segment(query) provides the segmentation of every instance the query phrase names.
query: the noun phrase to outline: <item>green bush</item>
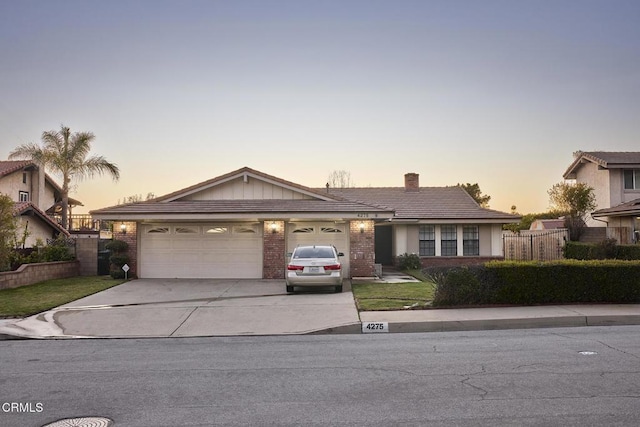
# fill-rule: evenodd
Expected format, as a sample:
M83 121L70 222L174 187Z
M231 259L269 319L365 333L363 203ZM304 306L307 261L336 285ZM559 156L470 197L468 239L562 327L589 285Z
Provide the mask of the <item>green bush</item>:
M564 248L564 254L566 259L589 260L615 259L626 260L640 260L640 245L617 245L615 239L606 239L598 243L589 243L567 242Z
M411 254L405 253L398 256L397 260L398 266L401 270L412 270L421 269L422 267L420 258L417 254L413 253Z
M112 240L112 241L106 244L105 247L106 249L115 253L119 253L126 252L129 246L127 242L120 240Z
M617 251L616 258L622 260L640 260L640 244L633 245L621 245L617 246Z
M109 258L110 262L110 276L115 279L120 279L125 277L125 273L122 269L123 266L128 263L130 259L126 252L129 246L127 242L120 240L113 240L105 245L105 248L111 251L114 254Z
M578 303L640 303L640 262L611 260L596 261L565 260L547 263L504 261L492 261L479 268L468 269L468 273L461 274L455 269L448 271L443 284L438 284L433 305L504 304L526 305Z

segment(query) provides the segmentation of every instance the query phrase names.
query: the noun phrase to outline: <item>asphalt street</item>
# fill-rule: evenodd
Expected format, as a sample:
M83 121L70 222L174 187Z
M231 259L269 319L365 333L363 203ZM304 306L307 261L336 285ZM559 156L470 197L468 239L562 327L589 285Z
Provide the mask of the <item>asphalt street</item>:
M640 415L640 326L366 335L320 335L251 337L0 341L0 426L40 426L63 418L98 416L111 418L116 426L301 425L386 425L475 426L526 425L598 426L602 425L637 426Z

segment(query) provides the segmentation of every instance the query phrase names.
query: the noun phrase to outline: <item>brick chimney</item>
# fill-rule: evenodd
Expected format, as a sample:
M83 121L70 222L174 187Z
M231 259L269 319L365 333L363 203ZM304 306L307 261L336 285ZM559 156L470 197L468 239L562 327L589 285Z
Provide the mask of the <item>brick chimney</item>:
M408 173L404 175L405 181L405 191L410 192L415 192L419 191L419 174L415 173Z

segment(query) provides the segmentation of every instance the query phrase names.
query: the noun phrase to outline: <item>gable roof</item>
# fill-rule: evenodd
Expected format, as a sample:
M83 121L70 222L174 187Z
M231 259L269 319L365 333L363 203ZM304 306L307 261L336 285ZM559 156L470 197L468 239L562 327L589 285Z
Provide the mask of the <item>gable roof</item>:
M422 187L417 191L405 191L404 187L326 189L310 188L263 173L247 167L243 168L148 201L110 207L92 211L92 215L100 219L112 220L213 219L266 219L299 217L310 218L315 214L345 218L356 218L365 213L367 218L388 219L395 221L417 221L422 220L497 223L518 222L520 216L480 207L466 191L459 187ZM257 179L310 197L301 199L231 199L197 200L190 198L195 194L240 178L244 180Z
M237 170L151 200L123 205L114 206L92 211L91 214L97 218L103 219L126 220L199 219L249 219L254 220L297 217L332 216L346 218L356 217L360 214L365 213L377 218L389 218L393 216L393 209L347 200L269 175L247 167ZM301 199L235 199L191 200L189 196L240 178L246 182L250 179L256 179L309 197Z
M596 218L601 217L639 216L640 214L640 198L621 204L614 207L603 209L598 210L592 213L592 217Z
M604 169L636 168L640 168L640 152L615 152L596 151L592 152L579 152L575 159L562 176L566 179L575 179L577 171L581 166L583 164L589 162L593 163Z
M495 210L480 207L465 190L457 186L450 187L420 187L418 191L406 191L404 187L350 188L333 188L329 190L331 194L362 203L382 205L394 210L396 214L393 220L484 220L490 222L518 222L520 216Z
M19 216L25 215L31 213L38 217L45 223L58 232L63 234L68 237L70 236L70 233L59 224L57 223L49 216L32 203L30 202L19 202L14 204L14 215Z
M248 167L244 167L239 169L211 179L154 199L152 201L161 202L166 202L173 201L230 181L241 177L246 180L250 178L256 178L269 183L323 200L331 200L336 198L329 195L320 193L310 188L255 170Z

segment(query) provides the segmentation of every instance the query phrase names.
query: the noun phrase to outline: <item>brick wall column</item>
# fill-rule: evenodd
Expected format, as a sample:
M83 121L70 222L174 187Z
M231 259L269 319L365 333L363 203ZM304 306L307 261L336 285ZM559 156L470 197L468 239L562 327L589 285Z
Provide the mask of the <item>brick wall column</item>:
M137 277L138 270L137 265L137 256L138 240L137 223L129 221L114 221L113 239L125 241L129 246L126 254L129 258L128 264L130 268L128 275L129 278ZM121 225L125 224L125 231L122 230Z
M375 251L374 224L374 220L352 220L349 227L350 239L350 267L351 277L371 277L375 275ZM365 227L361 229L361 223Z
M263 226L263 279L285 279L285 274L286 250L285 243L285 225L284 221L264 221Z

